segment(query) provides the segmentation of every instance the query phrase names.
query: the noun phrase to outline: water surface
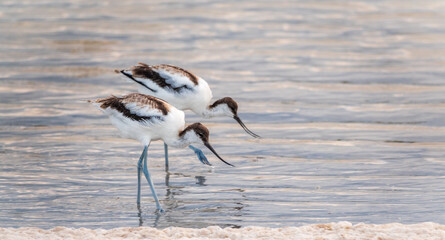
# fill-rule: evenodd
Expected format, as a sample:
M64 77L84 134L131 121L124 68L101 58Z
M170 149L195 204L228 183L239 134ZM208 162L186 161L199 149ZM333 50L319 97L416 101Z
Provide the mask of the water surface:
M143 225L162 228L172 226L201 228L212 225L240 227L249 225L279 227L339 221L378 223L400 222L408 224L429 221L445 224L445 117L445 3L441 1L424 1L420 4L403 1L195 1L191 3L168 1L52 1L1 1L0 6L0 227L35 227L50 228L55 226L105 228ZM263 137L260 141L250 137L231 119L219 118L204 120L188 112L187 123L202 121L211 131L210 139L216 150L237 168L227 167L206 151L213 168L202 165L188 149L170 149L171 170L164 171L162 142L153 142L149 150L149 165L165 214L157 216L148 185L144 183L141 209L136 206L136 164L143 147L137 142L120 138L118 132L98 110L86 103L87 99L123 94L137 90L136 86L114 74L113 70L130 66L138 62L175 64L190 70L207 80L216 99L230 95L240 104L240 116L249 128Z

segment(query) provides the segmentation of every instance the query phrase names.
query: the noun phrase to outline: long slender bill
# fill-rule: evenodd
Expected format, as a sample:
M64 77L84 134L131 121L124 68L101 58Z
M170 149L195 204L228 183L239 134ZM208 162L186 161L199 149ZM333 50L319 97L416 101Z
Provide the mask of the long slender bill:
M246 127L246 126L236 114L233 118L240 124L245 131L253 137L257 138L261 138L260 136L254 133Z
M211 143L205 142L204 145L217 156L220 160L228 165L233 166L231 167L235 167L235 166L227 162L220 157L213 148L210 144Z

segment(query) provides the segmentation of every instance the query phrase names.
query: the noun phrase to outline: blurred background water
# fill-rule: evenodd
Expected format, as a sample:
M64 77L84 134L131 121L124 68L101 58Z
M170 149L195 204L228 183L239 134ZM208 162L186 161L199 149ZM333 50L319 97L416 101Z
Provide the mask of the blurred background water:
M0 1L0 227L31 226L49 228L56 226L102 228L130 226L181 227L231 226L236 227L251 225L277 227L336 221L376 223L433 221L445 224L445 21L445 1L439 1L265 1L92 1L81 0L59 1L4 1ZM162 204L167 211L164 215L154 215L155 207L148 185L144 182L141 210L136 207L136 162L143 148L137 141L122 139L106 117L84 100L136 91L136 86L114 74L113 69L128 67L138 62L174 64L190 70L208 81L216 99L229 95L239 102L239 114L249 128L264 138L258 140L250 138L234 120L219 118L204 120L188 112L186 122L201 121L210 128L212 144L223 157L238 167L228 168L207 151L214 168L203 166L189 149L170 149L171 171L164 172L162 142L153 142L149 150L149 167Z

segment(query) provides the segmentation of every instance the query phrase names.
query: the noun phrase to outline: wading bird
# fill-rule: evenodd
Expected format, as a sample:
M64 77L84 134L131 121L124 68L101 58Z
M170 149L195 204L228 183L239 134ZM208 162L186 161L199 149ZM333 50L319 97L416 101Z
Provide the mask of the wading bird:
M178 109L183 110L190 110L204 118L209 118L219 116L227 116L235 119L247 133L256 138L261 138L259 136L248 129L238 116L237 112L238 108L238 104L230 97L225 97L218 100L211 104L212 92L207 82L203 79L186 70L176 66L163 64L159 65L148 65L140 62L139 64L128 69L120 70L115 70L116 73L120 73L135 82L139 85L138 91L144 94L151 95L164 100ZM191 146L201 161L206 161L202 151ZM166 168L168 168L168 146L164 144L165 152L165 156Z
M89 101L95 105L109 117L113 125L117 127L124 137L134 139L139 141L145 146L137 164L138 180L137 204L140 205L140 177L143 172L150 186L158 211L164 212L158 200L147 166L147 152L151 141L162 140L166 145L178 148L183 148L193 143L199 143L204 145L218 157L223 162L231 166L234 166L227 162L220 157L209 143L209 132L207 128L200 123L195 123L185 127L184 112L177 109L171 105L164 101L155 97L137 93L133 93L122 97L113 96L106 98ZM208 161L203 163L210 165Z

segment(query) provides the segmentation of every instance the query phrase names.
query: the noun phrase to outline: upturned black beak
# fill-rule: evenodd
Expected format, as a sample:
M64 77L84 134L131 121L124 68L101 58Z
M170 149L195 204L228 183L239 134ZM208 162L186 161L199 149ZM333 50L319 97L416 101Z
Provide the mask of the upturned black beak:
M235 116L233 117L242 127L245 131L253 137L256 138L261 138L260 136L254 133L246 127L246 126L237 115L233 115Z
M204 141L204 145L217 156L220 160L226 164L231 166L234 167L235 167L235 166L227 162L220 157L213 148L210 144L211 143L205 142Z

